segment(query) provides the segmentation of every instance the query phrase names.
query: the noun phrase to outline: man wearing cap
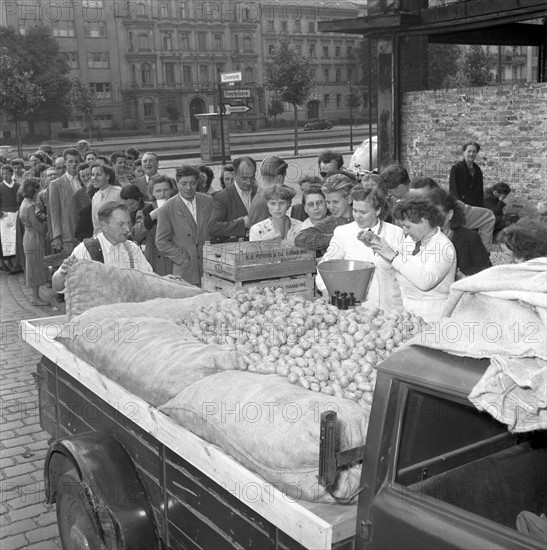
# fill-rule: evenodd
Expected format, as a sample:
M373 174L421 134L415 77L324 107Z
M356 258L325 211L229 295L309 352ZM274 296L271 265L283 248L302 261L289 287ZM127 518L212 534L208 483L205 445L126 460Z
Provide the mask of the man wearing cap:
M267 202L264 196L265 191L277 184L283 185L285 179L288 166L285 161L276 156L268 156L262 161L260 169L261 176L261 180L256 194L252 200L249 215L249 226L251 227L256 224L269 218L270 214L267 206Z
M84 158L86 154L90 149L90 144L88 141L84 140L79 140L76 144L76 146L75 146L79 153L82 158Z

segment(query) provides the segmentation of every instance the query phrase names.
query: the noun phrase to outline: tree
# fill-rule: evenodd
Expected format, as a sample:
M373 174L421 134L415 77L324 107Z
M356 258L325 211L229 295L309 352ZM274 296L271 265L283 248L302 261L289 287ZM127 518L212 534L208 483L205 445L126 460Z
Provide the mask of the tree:
M0 48L10 59L20 74L27 73L32 84L41 89L44 101L41 102L23 116L32 128L35 121L43 119L50 122L66 120L70 113L70 106L67 97L70 90L70 80L66 75L70 70L64 56L60 51L58 41L53 37L49 28L43 25L28 29L25 35L18 34L12 27L0 27Z
M6 53L3 45L0 55L0 69L2 76L2 81L0 85L0 110L6 113L12 118L15 128L15 133L19 157L23 157L22 142L20 131L20 121L27 117L38 109L45 101L43 89L39 85L34 82L33 73L21 70L17 66L16 61Z
M352 57L361 68L362 72L362 77L357 83L357 87L366 92L368 100L373 105L377 104L378 77L377 48L377 41L374 39L369 39L363 38L353 52ZM370 93L369 94L369 87L370 85ZM369 55L370 48L370 57Z
M90 144L92 141L92 132L94 117L96 109L96 97L92 90L84 83L77 78L72 79L70 94L70 105L72 110L82 112L88 127L89 137Z
M270 102L267 112L268 116L274 118L274 122L276 123L277 116L278 116L284 112L284 106L283 102L278 98L273 98Z
M280 100L292 104L294 111L294 154L298 155L298 109L309 97L315 84L312 74L312 70L309 60L298 53L290 41L286 37L282 37L272 56L266 61L264 79L267 88L277 93Z
M481 46L473 45L469 49L461 59L458 64L458 70L452 75L448 75L445 79L443 85L448 88L456 87L485 86L491 83L493 79L492 69L495 65L495 61L492 57L488 56Z
M461 51L460 46L448 44L438 44L432 43L428 45L428 87L431 89L440 89L444 84L446 78L454 74L454 68L459 66L461 55Z

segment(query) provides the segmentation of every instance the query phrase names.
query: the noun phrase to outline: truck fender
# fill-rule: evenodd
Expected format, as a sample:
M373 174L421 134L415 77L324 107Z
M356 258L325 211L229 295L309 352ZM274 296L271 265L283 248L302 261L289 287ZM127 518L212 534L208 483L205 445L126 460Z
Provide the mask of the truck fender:
M98 517L107 518L107 522L112 524L107 530L114 529L119 548L151 550L159 547L158 537L151 506L146 491L130 456L121 444L111 435L105 432L94 431L80 434L56 440L51 444L46 456L44 470L45 490L47 503L55 503L57 495L57 482L65 472L73 469L85 487L91 503Z

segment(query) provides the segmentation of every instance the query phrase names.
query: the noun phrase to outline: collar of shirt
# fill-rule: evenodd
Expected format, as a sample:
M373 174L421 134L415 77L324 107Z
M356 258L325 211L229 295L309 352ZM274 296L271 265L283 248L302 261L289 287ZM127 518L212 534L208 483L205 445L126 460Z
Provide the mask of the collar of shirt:
M428 244L432 239L432 238L440 232L440 227L434 227L428 234L424 236L420 242L420 247L422 247Z
M251 191L243 191L235 181L234 183L235 187L243 203L247 209L247 211L249 211L250 205L252 198L252 196Z
M193 200L189 201L183 197L182 197L179 192L179 195L183 202L190 212L194 218L195 219L196 219L197 211L196 204L196 200L195 195Z
M99 241L100 242L104 257L109 256L112 251L121 245L121 243L117 245L115 245L111 243L105 237L103 232L101 232L96 237Z
M377 235L379 235L380 232L382 227L382 220L378 220L378 221L374 226L365 228L364 230L369 230L376 234Z
M12 188L14 187L15 183L13 180L9 183L5 180L3 180L3 182L7 187L11 189Z

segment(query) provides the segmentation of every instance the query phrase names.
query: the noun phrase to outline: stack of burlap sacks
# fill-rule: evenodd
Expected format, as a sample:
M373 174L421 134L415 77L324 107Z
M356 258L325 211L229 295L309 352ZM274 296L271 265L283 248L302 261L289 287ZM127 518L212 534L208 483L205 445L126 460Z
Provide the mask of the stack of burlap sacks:
M349 500L358 493L361 471L360 464L341 470L335 488L328 492L318 484L320 427L320 414L328 409L338 413L340 450L365 444L368 419L365 411L354 402L308 391L293 385L277 375L263 375L240 371L237 353L224 346L200 343L179 320L198 307L226 299L223 295L203 292L198 288L183 282L130 270L111 268L96 262L79 261L70 269L66 281L67 322L59 339L71 352L95 367L99 372L162 411L178 423L207 441L217 445L239 462L291 497L311 501L332 503Z

